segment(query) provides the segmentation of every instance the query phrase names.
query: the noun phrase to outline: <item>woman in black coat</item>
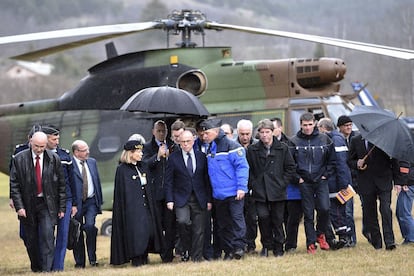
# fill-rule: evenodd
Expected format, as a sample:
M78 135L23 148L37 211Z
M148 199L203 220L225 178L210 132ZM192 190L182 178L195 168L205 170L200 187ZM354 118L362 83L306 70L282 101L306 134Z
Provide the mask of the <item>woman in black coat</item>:
M124 150L121 155L120 162L116 171L114 190L112 221L111 252L110 263L114 265L119 265L130 262L135 266L143 265L148 263L148 253L159 253L161 248L161 242L160 221L154 213L154 203L151 191L147 186L147 174L148 170L143 162L141 162L143 145L141 141L128 141L124 146Z

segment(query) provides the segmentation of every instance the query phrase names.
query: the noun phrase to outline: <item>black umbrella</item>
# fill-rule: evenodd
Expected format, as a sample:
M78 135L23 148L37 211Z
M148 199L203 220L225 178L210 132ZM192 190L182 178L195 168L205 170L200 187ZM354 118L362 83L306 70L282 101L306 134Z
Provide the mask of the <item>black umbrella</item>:
M367 140L377 147L381 149L391 157L401 160L408 161L414 163L414 138L409 128L405 122L394 114L393 112L372 106L356 106L349 116L358 128L363 138Z
M167 86L163 86L161 87L151 87L140 90L128 99L120 109L130 111L137 111L153 113L175 114L180 115L191 115L205 117L209 116L209 112L207 110L197 97L190 93L184 90Z

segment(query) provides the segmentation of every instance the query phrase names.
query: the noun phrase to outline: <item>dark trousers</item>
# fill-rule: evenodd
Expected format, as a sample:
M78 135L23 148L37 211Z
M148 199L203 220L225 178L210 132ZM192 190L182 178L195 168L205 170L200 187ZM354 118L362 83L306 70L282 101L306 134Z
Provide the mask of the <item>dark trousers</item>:
M341 236L345 236L350 234L350 227L348 226L346 214L346 204L341 204L336 198L332 198L331 200L330 198L330 219L334 230L337 236L338 234L341 238Z
M59 219L57 227L56 243L53 263L52 270L57 271L62 271L64 268L64 263L67 247L69 227L69 223L71 215L72 200L68 200L66 203L66 210L64 218Z
M95 225L97 215L99 211L96 205L96 201L94 197L86 199L83 203L81 211L77 213L75 217L81 224L81 230L78 242L75 245L73 251L74 258L77 266L85 267L85 245L84 232L86 235L86 246L89 262L96 262L97 259L96 254L96 243L98 230Z
M302 206L304 214L304 223L306 238L306 243L307 247L311 244L315 244L316 240L316 232L314 222L314 215L315 209L317 212L317 224L319 225L318 229L323 233L326 232L329 221L329 207L330 203L329 198L329 189L327 180L323 180L318 183L305 183L300 184L300 188L302 199Z
M354 198L352 198L347 202L345 204L346 210L347 224L350 228L350 236L351 240L355 245L357 241L355 224L354 215Z
M246 227L246 233L245 240L247 245L247 249L250 250L254 250L256 247L255 241L257 237L257 229L258 221L255 201L251 196L246 194L244 205L244 212Z
M236 200L234 195L223 200L214 199L215 208L216 216L217 234L220 238L220 244L225 253L231 253L238 249L245 249L245 243L244 239L246 232L246 226L243 213L244 207L244 200Z
M296 249L297 245L298 231L300 222L303 215L302 204L301 200L286 200L285 204L285 228L286 236L285 247L285 251L293 248Z
M34 272L38 272L42 271L46 272L51 271L54 254L54 226L45 202L43 197L35 198L35 208L34 212L35 220L35 224L24 224L25 238L25 244L27 252L31 262L31 270Z
M206 212L205 219L204 241L203 248L203 257L207 260L211 260L213 257L214 252L212 242L212 219L211 210L207 210Z
M203 256L204 233L205 227L205 216L206 210L201 208L195 195L193 194L190 198L186 205L182 207L175 207L175 213L177 218L178 228L177 226L180 241L181 243L181 249L183 252L188 251L193 261L201 261Z
M391 191L378 191L377 193L367 194L362 194L363 202L363 216L366 229L371 235L371 241L372 245L376 248L382 248L382 238L381 234L378 220L377 203L377 199L379 199L380 205L379 209L380 209L381 216L384 241L387 246L392 245L395 243L394 235L392 227L392 211L390 206L391 204Z
M340 239L351 238L351 233L350 228L348 225L348 220L346 214L346 203L342 204L335 198L331 198L330 201L330 225L329 223L326 233L325 231L326 239L329 241L336 239L335 235L338 235ZM333 226L333 231L332 229Z
M175 243L177 239L176 222L176 217L174 211L170 210L166 207L166 200L157 200L156 203L157 213L161 215L162 219L162 225L163 235L162 237L164 240L160 255L163 262L172 262L174 256L173 252L175 247Z
M257 213L258 215L259 228L261 235L261 240L263 248L265 248L279 252L283 252L283 245L285 241L285 237L283 228L285 201L278 201L276 202L256 202Z
M215 205L213 203L212 209L206 212L206 218L204 238L204 242L203 255L206 260L217 259L221 258L222 252L222 248L220 244L220 240L217 234L217 229Z

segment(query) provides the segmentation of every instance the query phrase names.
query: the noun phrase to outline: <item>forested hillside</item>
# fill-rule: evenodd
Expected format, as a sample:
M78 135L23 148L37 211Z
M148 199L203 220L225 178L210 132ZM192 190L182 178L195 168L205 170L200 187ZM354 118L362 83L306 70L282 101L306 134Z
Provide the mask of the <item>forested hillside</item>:
M0 35L7 35L85 26L148 21L158 18L164 18L171 10L187 8L202 10L209 19L224 23L314 34L413 49L414 39L414 7L411 0L352 0L342 1L320 0L315 1L303 0L282 1L278 0L191 0L179 0L168 2L157 0L70 0L1 0L0 5ZM44 77L30 83L12 82L4 77L4 73L13 63L7 57L60 43L66 40L50 41L1 46L0 73L0 103L59 96L77 83L80 78L86 74L87 68L105 59L104 42L98 43L50 56L43 60L56 66L53 75L49 77ZM378 96L391 108L395 106L409 113L413 104L414 63L407 61L332 47L322 47L326 56L343 58L348 66L347 78L342 83L342 91L351 91L349 82L357 80L369 83L369 89ZM271 59L295 57L313 57L317 47L315 44L286 39L246 34L230 31L221 32L207 32L206 45L226 45L233 46L233 56L237 59ZM114 40L120 53L165 47L165 34L161 31L151 31Z

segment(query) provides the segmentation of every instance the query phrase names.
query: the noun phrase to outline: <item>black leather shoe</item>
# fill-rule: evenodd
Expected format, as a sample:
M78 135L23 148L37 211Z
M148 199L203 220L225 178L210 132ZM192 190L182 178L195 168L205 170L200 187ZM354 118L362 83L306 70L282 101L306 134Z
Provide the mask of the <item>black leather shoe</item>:
M189 255L189 251L185 251L181 253L181 260L182 262L186 262L189 261L190 257Z
M85 265L79 264L75 264L75 268L80 269L86 268L85 267Z
M336 250L340 249L344 247L346 243L346 241L342 239L337 240L335 239L330 240L332 241L328 241L328 243L330 247L332 250Z
M99 266L99 263L95 261L91 261L90 264L92 267L96 267Z
M245 252L244 251L243 249L239 248L235 250L233 254L234 258L238 260L242 258L243 257Z
M260 256L263 257L268 257L268 249L266 248L262 248L261 253L260 251Z
M276 257L282 257L284 255L284 251L282 250L273 250L273 255Z
M232 260L234 256L233 257L233 253L225 253L223 260Z
M256 248L247 247L245 251L246 254L256 255L257 253L258 252L254 249Z
M396 249L396 245L394 244L389 244L391 245L386 245L386 250L387 250L391 251Z

